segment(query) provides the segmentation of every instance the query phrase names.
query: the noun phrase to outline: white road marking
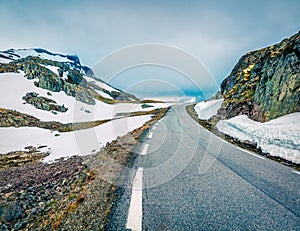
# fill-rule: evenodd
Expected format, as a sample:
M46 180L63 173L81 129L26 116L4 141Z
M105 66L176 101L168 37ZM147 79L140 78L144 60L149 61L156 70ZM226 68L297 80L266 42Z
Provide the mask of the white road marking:
M142 192L143 172L143 168L138 168L138 169L133 180L132 188L132 192L130 205L128 213L128 217L127 221L126 228L135 231L141 231L142 229L142 214L143 216L142 209Z
M152 131L156 129L157 128L156 125L152 127Z
M265 158L256 154L246 150L239 147L235 147L238 149L251 155L264 160ZM218 139L223 142L228 144L232 144L226 140L225 140L209 131L210 130L205 129L209 134L213 135Z
M239 147L235 147L238 149L251 155L264 160L265 158L256 154L246 150ZM213 133L206 129L205 129L206 131L212 135L213 135L218 139L223 142L228 144L232 144L231 143L225 140L218 136L213 134Z
M298 171L291 171L293 172L300 175L300 172Z
M153 135L153 131L152 133L151 131L147 137L147 139L151 139Z
M223 142L229 144L229 142L223 139L218 136L215 135L218 139ZM209 131L208 132L213 135L214 135L214 134Z
M239 147L237 147L237 149L247 153L251 155L264 160L265 158L260 156L256 154L246 150Z
M208 129L204 128L205 131L211 135L212 135L221 141L225 143L230 144L230 142L229 142L224 139L223 139L220 137L216 135L210 131Z
M145 144L143 147L143 148L140 154L142 155L146 155L149 147L149 144Z

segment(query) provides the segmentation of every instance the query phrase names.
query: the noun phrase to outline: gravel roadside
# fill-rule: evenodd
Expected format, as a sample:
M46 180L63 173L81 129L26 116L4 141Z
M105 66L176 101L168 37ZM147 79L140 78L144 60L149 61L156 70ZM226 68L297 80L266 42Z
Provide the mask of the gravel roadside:
M86 156L76 156L66 159L61 159L55 162L49 164L41 163L30 163L20 167L14 167L6 169L0 171L0 224L1 230L104 230L106 221L113 204L117 198L117 181L123 170L135 157L131 151L138 141L149 128L154 123L165 115L169 108L159 110L152 119L139 128L107 144L105 148L94 154Z

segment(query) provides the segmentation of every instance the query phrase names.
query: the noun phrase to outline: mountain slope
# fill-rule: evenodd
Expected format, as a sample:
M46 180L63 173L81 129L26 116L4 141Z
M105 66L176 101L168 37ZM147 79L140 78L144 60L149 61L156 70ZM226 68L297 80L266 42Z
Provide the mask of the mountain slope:
M68 95L74 96L77 100L90 104L95 104L95 98L109 103L115 103L114 100L121 101L136 101L138 99L132 95L126 93L112 87L100 80L96 79L91 69L81 65L78 57L74 55L64 55L52 53L43 49L23 49L15 50L11 49L6 51L0 52L0 73L9 72L16 72L23 71L28 79L35 79L35 86L54 92L64 91Z
M1 57L0 69L1 77L0 106L9 109L13 109L23 113L34 115L40 119L64 122L74 122L92 120L92 115L97 119L105 119L113 117L112 113L125 112L129 112L125 110L118 111L119 106L115 107L118 103L123 103L127 102L131 105L139 100L134 96L114 88L101 80L96 79L92 71L87 67L81 66L78 56L55 54L42 49L25 49L15 50L11 49L0 53ZM39 110L33 110L35 108Z
M2 140L0 147L0 155L16 151L20 152L26 151L30 146L31 150L36 150L50 154L46 159L53 160L62 156L67 156L89 154L96 151L105 146L105 144L141 126L162 108L169 105L160 103L143 103L134 96L115 88L96 78L90 69L81 65L78 56L55 54L43 49L25 49L15 50L11 49L0 53L0 140ZM82 136L79 143L76 141ZM89 138L96 136L94 140ZM83 147L79 148L80 143Z
M245 114L257 121L264 122L291 113L300 111L300 32L287 39L275 45L245 54L236 65L229 76L221 83L221 92L224 98L224 102L223 106L226 110L226 118L231 118L238 115Z

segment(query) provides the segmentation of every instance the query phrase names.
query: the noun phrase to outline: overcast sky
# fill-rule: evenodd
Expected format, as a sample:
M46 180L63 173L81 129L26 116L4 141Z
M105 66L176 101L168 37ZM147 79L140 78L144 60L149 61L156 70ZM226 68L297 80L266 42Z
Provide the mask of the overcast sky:
M217 84L209 89L204 89L208 94L217 90L217 86L228 75L235 64L244 53L276 43L300 30L300 0L268 1L259 0L245 1L212 1L170 1L104 1L40 0L14 1L0 0L0 49L39 47L55 52L67 54L78 54L82 64L92 67L105 56L121 48L144 43L157 43L173 46L187 52L196 58L205 66L215 80ZM128 90L140 96L169 95L179 95L181 91L186 94L197 94L184 76L172 70L157 66L147 67L142 66L125 71L115 77L111 83L124 90ZM159 87L153 88L158 82Z

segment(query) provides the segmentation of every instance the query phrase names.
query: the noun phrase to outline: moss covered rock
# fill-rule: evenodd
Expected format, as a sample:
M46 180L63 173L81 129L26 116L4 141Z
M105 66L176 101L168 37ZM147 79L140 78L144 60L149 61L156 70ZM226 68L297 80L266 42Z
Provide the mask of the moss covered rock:
M49 111L60 112L65 112L69 109L62 105L57 105L55 101L51 99L41 96L39 96L39 94L34 92L30 92L21 98L26 101L25 102L34 106L38 109Z
M230 118L237 115L244 114L255 120L263 122L291 113L300 111L300 31L290 38L272 46L248 53L241 58L234 68L231 73L221 84L221 92L224 98L224 102L223 107L226 108L226 117Z

